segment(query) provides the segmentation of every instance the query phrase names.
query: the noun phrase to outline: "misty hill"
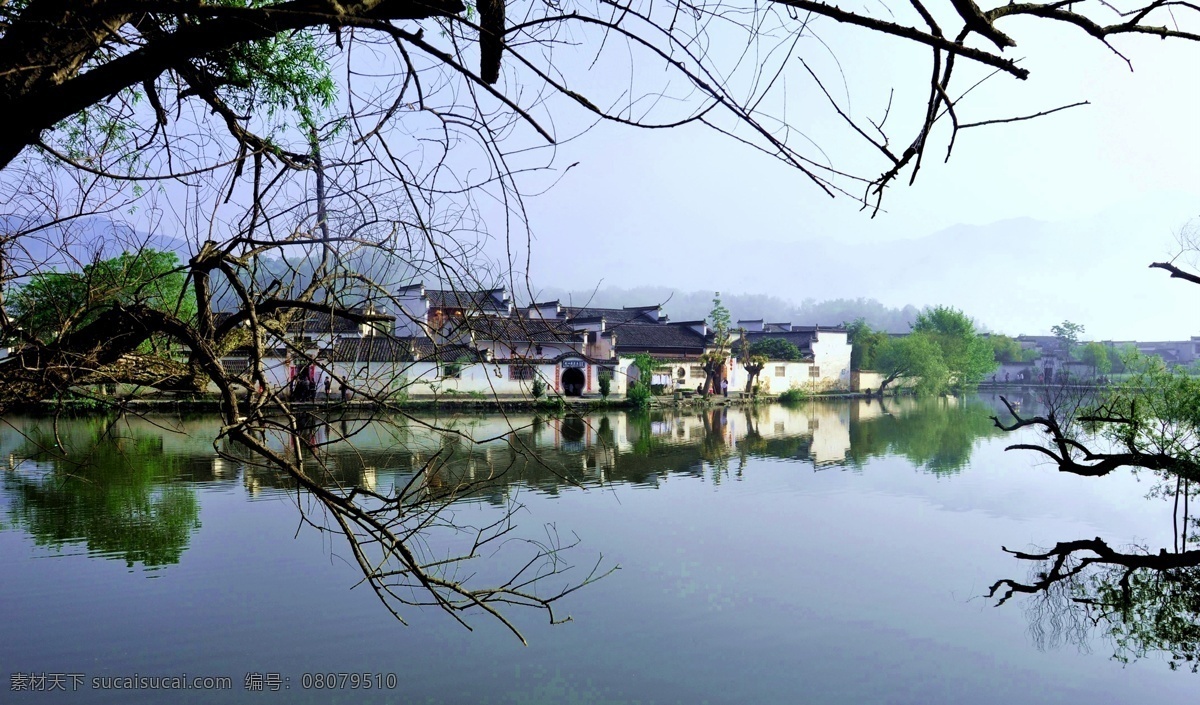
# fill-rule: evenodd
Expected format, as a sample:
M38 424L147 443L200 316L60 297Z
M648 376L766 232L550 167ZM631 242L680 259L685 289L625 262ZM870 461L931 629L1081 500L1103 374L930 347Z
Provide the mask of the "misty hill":
M5 239L15 233L23 233L18 237L8 242L5 253L11 270L18 275L53 269L64 271L78 270L97 259L107 259L119 256L124 252L146 248L175 253L183 262L190 258L193 249L187 241L164 235L147 233L101 216L87 216L52 224L42 225L26 222L11 216L0 216L0 238Z
M820 301L810 299L798 304L778 296L755 294L733 294L721 292L722 303L730 310L733 320L763 318L770 322L790 322L797 325L813 325L834 326L863 317L873 328L906 333L920 311L912 305L892 309L873 299L839 299ZM661 304L672 321L700 320L707 317L712 308L713 291L683 291L666 287L647 286L630 288L608 287L595 291L572 291L555 288L547 288L539 291L538 301L558 300L567 305L585 305L601 307L615 307Z
M1085 326L1088 339L1184 340L1200 333L1200 319L1192 303L1200 298L1200 287L1170 279L1163 271L1148 269L1149 263L1169 259L1179 250L1173 234L1200 211L1187 209L1179 198L1131 198L1130 203L1118 203L1101 215L1062 221L1016 218L983 225L958 225L921 237L878 242L855 241L832 233L798 232L795 239L760 239L748 232L724 244L719 257L705 257L713 238L691 233L665 256L633 257L639 246L628 234L616 233L606 249L589 258L587 276L564 266L538 274L541 282L577 292L602 281L605 289L630 291L627 306L654 298L649 294L676 290L764 295L729 306L736 316L781 318L806 323L807 309L797 313L787 302L872 300L891 310L942 305L957 307L991 330L1008 334L1048 334L1051 326L1067 319ZM678 297L666 306L673 319L706 312L710 306L688 304ZM886 322L888 330L905 329L904 322ZM647 281L661 286L642 289Z
M101 216L88 216L43 226L0 215L0 240L17 232L22 234L9 242L5 252L9 269L18 285L30 274L51 271L78 271L98 259L108 259L147 248L176 254L181 262L187 262L196 250L189 241L160 234L151 234ZM287 253L279 249L280 256L258 258L255 276L259 289L278 281L277 291L284 295L301 291L312 278L319 261L319 255L309 254L301 247L290 245ZM407 265L396 257L388 257L381 251L364 248L343 260L347 268L393 290L406 282ZM231 288L222 285L218 276L214 281L214 308L221 311L236 308L239 303ZM344 301L352 306L361 303L365 297L356 281L348 280L338 285Z

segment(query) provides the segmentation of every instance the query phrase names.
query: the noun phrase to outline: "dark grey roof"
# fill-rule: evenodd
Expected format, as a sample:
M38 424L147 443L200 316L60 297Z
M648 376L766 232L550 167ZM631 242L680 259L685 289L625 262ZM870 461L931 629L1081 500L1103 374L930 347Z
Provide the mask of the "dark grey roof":
M611 368L616 366L617 361L612 359L599 359L590 357L582 353L572 351L560 354L552 358L530 358L518 357L493 359L489 362L496 364L526 364L530 365L549 364L556 364L566 359L582 359L593 365Z
M466 345L458 345L442 344L421 354L421 361L455 362L466 361L471 363L487 361L484 353Z
M304 333L311 334L333 333L338 334L356 334L361 332L361 324L357 322L339 315L334 315L326 311L319 311L297 310L287 325L287 331L292 334ZM350 311L357 313L366 313L363 309L354 308Z
M679 324L657 324L653 325L629 325L615 331L616 351L623 353L658 350L669 350L684 354L699 354L704 352L707 343L711 341L712 336L704 336L688 326Z
M506 300L503 289L481 290L433 289L426 289L426 295L431 309L441 309L445 308L462 309L469 312L508 315L510 308L510 302Z
M794 330L783 332L770 331L756 332L747 332L744 339L751 345L761 340L774 339L784 340L796 346L804 357L809 358L813 356L812 344L817 338L817 332L809 328L809 330ZM735 349L740 351L740 345L734 345Z
M603 317L608 327L621 327L631 324L638 324L657 325L659 305L648 306L616 308L562 306L560 315L567 320L588 320Z
M328 358L335 362L410 362L415 360L415 349L411 339L386 336L371 336L373 337L341 339L335 342L330 351Z
M848 333L848 329L844 326L824 325L805 326L801 325L791 325L791 331L798 332L807 332L811 331L839 333Z
M329 359L335 362L406 362L423 361L456 362L464 358L473 362L485 360L483 354L470 346L453 344L437 345L427 337L408 337L374 336L360 339L342 339L335 342L329 353Z
M324 333L345 334L357 334L361 332L361 324L355 321L340 315L335 316L330 311L316 311L297 309L292 312L286 327L288 334L320 334ZM241 312L235 311L214 312L214 325L219 326ZM360 314L365 314L366 310L359 308L351 308L350 311ZM387 316L388 320L394 321L394 316ZM378 310L373 313L382 314Z
M278 358L286 358L291 354L291 350L285 347L268 347L263 347L261 355L265 358L269 357ZM231 350L222 357L225 358L239 358L243 357L250 358L253 354L253 350L251 346L240 346Z
M568 323L558 320L527 319L515 317L481 317L458 321L457 329L450 331L443 331L443 335L471 332L477 341L524 342L582 342L582 335L574 331Z

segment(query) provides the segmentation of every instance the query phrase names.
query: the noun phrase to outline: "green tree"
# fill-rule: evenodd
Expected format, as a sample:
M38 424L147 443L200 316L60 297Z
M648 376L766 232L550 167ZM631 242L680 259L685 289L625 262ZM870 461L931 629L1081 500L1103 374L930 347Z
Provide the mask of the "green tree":
M1099 342L1089 342L1081 348L1079 357L1080 361L1092 367L1093 376L1107 375L1111 370L1112 366L1109 347Z
M729 359L732 336L732 322L730 313L721 301L720 292L714 292L712 309L709 314L707 320L712 329L713 338L711 344L700 358L706 374L703 389L704 394L716 392L725 374L726 364Z
M1014 339L1008 336L999 334L993 334L987 338L992 346L994 358L997 362L1011 364L1029 362L1036 358L1036 349L1026 350Z
M654 370L660 365L658 360L648 353L638 353L633 356L632 366L638 370L638 378L637 382L646 385L648 390L652 382Z
M1068 358L1073 357L1075 353L1075 350L1079 343L1079 337L1086 331L1083 325L1074 323L1068 320L1064 320L1061 324L1055 325L1051 327L1051 331L1058 340L1061 348Z
M876 368L884 377L879 390L880 396L884 395L888 385L901 378L916 379L915 389L919 395L937 394L944 390L949 383L949 369L944 360L942 350L932 336L926 333L914 333L907 336L896 338L890 338L878 349L875 363Z
M958 390L974 388L988 374L997 367L991 343L976 334L974 322L960 310L944 306L924 310L913 325L913 332L927 335L941 350L943 363L948 371L948 387Z
M1136 346L1132 344L1126 344L1119 347L1115 346L1107 346L1108 354L1112 373L1117 374L1125 373L1127 369L1127 360L1136 359L1139 355Z
M192 292L186 289L186 278L175 253L144 249L134 253L126 252L117 257L96 262L85 267L82 272L51 272L35 275L30 282L20 289L11 302L13 321L29 335L48 342L95 321L102 311L115 305L126 306L144 305L187 321L195 317L196 305Z
M848 333L848 340L852 346L851 359L851 370L870 370L875 368L877 351L888 340L889 336L885 330L873 330L864 318L858 318L851 322L844 324Z
M803 355L799 348L789 341L778 338L760 338L749 345L749 353L753 356L762 356L770 360L797 361L803 359Z

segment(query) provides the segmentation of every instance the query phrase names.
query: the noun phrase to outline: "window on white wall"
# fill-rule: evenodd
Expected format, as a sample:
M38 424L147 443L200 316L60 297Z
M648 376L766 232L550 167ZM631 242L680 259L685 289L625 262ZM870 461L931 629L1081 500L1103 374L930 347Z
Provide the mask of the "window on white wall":
M780 377L786 377L786 366L780 365L775 367L775 376Z
M809 371L809 376L812 378L816 378L820 377L820 368L817 366L810 366Z

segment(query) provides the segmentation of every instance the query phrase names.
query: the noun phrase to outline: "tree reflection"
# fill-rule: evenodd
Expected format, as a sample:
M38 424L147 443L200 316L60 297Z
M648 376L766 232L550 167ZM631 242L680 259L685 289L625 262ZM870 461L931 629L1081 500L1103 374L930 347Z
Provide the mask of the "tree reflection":
M1028 580L1000 579L991 588L987 597L998 598L998 607L1019 593L1032 596L1026 607L1035 641L1043 648L1070 642L1086 649L1094 632L1099 631L1114 645L1113 658L1126 663L1157 654L1166 655L1171 669L1186 668L1194 673L1200 671L1200 550L1190 547L1200 543L1200 520L1190 514L1191 497L1199 493L1188 480L1176 479L1174 492L1160 493L1173 501L1173 548L1160 548L1156 554L1145 544L1116 550L1100 537L1059 543L1049 550L1040 552L1005 551L1032 565Z
M9 521L27 531L38 545L58 548L82 541L91 553L124 560L130 568L139 563L148 568L177 563L188 545L192 532L200 527L198 503L191 485L174 483L186 460L164 453L162 433L150 433L113 420L77 420L54 427L48 421L24 430L24 441L10 452L10 470L3 475L5 494L10 498Z
M982 401L944 398L918 399L909 398L881 403L876 416L866 419L861 412L858 422L850 425L850 448L847 460L859 468L872 458L901 455L917 466L937 474L952 474L961 471L967 464L978 440L999 435L991 420L993 410Z
M1060 543L1047 552L1032 553L1004 550L1034 564L1028 583L1006 578L992 586L988 597L1000 596L998 604L1003 604L1015 594L1024 593L1036 596L1026 607L1038 646L1052 647L1065 642L1086 648L1094 631L1098 630L1114 644L1114 658L1126 663L1155 654L1167 654L1172 669L1184 667L1196 673L1200 664L1200 550L1152 553L1142 547L1120 552L1098 538Z

